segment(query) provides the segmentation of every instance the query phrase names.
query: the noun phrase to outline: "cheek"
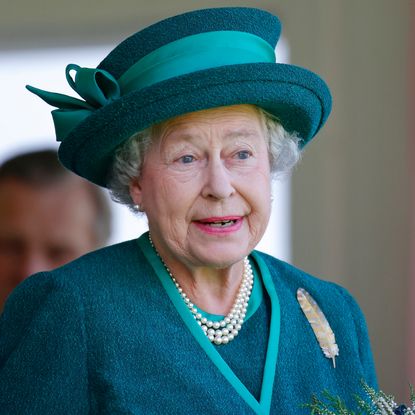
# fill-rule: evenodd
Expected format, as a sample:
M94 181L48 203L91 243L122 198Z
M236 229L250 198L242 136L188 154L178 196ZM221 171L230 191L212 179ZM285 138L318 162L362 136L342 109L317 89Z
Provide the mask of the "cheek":
M256 198L255 202L251 205L252 209L251 220L251 225L259 232L263 232L268 224L270 218L271 212L271 206L270 197L265 197L263 193Z
M191 206L191 198L192 194L191 190L191 186L179 182L172 177L164 174L163 176L154 178L154 180L148 181L143 191L143 205L149 220L152 219L160 221L181 221L187 214Z
M268 167L262 167L257 170L255 176L250 178L247 182L247 186L248 185L253 198L258 205L260 206L260 210L265 209L269 209L270 204L271 192L271 178L270 171Z
M251 209L251 221L250 225L258 232L263 232L267 226L271 212L271 181L269 173L266 171L258 172L257 177L248 182L246 193Z

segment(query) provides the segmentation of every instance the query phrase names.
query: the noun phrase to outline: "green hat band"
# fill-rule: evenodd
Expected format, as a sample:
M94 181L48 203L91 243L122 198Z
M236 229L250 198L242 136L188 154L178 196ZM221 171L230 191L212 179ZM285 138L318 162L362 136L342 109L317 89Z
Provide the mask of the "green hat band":
M61 141L82 121L94 111L131 92L136 91L168 79L202 70L229 65L253 63L275 63L275 52L268 42L258 36L246 32L232 31L214 31L188 36L165 45L155 50L142 58L133 65L117 80L108 72L102 69L81 68L77 65L71 64L66 67L66 77L69 84L85 101L61 94L45 91L27 85L27 89L37 95L49 104L58 108L52 111L57 140ZM70 74L75 70L75 78Z

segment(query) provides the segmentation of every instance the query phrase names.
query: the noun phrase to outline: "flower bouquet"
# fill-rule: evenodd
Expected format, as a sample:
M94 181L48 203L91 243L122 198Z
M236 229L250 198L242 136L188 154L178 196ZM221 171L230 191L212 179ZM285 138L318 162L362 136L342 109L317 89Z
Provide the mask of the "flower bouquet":
M411 407L402 404L398 405L392 396L388 395L381 391L376 391L365 383L362 383L364 391L368 399L364 400L359 396L355 396L356 402L359 408L359 412L350 411L339 397L335 397L326 391L323 394L323 400L313 395L311 403L303 405L311 410L310 415L415 415L415 395L414 388L410 384L410 391Z

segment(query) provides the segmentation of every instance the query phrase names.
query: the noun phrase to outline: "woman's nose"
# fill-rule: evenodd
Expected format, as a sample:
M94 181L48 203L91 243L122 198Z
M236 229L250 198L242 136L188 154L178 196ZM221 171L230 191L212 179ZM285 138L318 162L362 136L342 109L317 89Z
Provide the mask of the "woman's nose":
M204 187L202 191L203 197L212 198L220 200L229 197L234 194L235 190L233 186L231 174L224 164L222 160L218 159L209 161L206 167L205 174L206 174Z

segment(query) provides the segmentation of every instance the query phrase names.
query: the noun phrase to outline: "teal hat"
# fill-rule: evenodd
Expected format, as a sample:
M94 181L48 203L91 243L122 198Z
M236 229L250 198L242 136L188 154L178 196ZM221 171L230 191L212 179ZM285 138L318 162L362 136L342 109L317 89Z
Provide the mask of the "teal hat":
M71 64L66 67L66 77L70 85L83 100L26 86L29 90L57 109L52 112L57 138L60 142L59 157L64 166L81 176L101 186L107 186L108 174L116 148L135 133L164 120L187 113L217 107L241 104L251 104L256 105L275 115L287 131L296 132L301 139L301 147L312 139L326 121L331 109L331 95L324 81L314 73L299 67L275 62L275 47L279 39L281 26L277 17L263 10L248 8L215 8L189 12L160 21L136 33L121 43L94 69L84 68Z

